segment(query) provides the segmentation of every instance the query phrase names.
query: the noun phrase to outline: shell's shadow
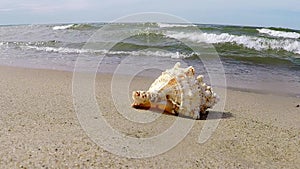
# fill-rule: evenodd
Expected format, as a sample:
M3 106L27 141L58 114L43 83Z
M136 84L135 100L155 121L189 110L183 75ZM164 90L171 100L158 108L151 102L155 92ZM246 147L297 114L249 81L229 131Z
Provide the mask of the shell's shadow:
M199 120L206 120L223 119L227 119L233 117L232 113L228 112L212 111L207 111L204 113L200 114L200 119L196 119ZM180 115L176 115L167 113L164 112L163 114L174 116L178 116L182 118L193 119L192 117Z
M208 120L221 119L225 119L233 117L232 113L228 112L212 111L207 111L204 113L200 113L200 119L196 119L199 120ZM153 108L136 107L134 107L138 109L149 110L153 112L160 113L162 113L166 115L174 116L178 116L182 118L193 119L193 118L189 116L170 114L170 113L166 111L162 111L161 109Z
M198 120L205 120L220 119L225 119L233 117L232 113L228 112L212 111L208 111L204 114L200 114L200 119Z

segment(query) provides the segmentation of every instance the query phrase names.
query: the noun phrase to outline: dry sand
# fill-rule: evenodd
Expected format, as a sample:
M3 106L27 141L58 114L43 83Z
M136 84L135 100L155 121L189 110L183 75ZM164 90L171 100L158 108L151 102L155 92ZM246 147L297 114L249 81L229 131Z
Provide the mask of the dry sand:
M101 148L90 139L79 124L72 102L72 73L68 72L7 67L0 67L0 150L0 168L123 168L300 168L300 108L296 107L300 102L299 98L279 96L247 92L228 90L225 111L217 129L209 140L203 144L197 143L199 133L206 120L197 120L193 128L184 140L170 151L154 157L142 159L125 158L113 154ZM120 116L115 108L110 96L111 75L98 75L96 83L97 98L99 105L104 107L103 115L113 127L127 135L134 137L148 137L158 134L168 128L176 117L163 114L157 121L147 124L140 124L130 123ZM136 78L131 86L132 89L149 85L153 79ZM148 111L140 111L140 113L151 113Z

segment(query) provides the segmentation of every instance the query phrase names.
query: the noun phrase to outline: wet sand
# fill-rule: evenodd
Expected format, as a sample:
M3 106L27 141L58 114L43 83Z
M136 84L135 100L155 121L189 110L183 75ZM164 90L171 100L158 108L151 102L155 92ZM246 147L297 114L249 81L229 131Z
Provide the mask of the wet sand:
M233 90L227 90L226 105L220 123L210 139L201 145L197 141L201 130L206 120L197 120L188 135L178 145L167 152L154 157L138 159L120 157L101 148L90 139L80 125L73 105L72 90L72 72L8 67L0 67L0 151L0 168L101 168L105 167L114 168L296 168L300 166L300 108L296 106L300 104L300 98L248 92ZM111 87L111 74L98 74L96 82L96 98L99 105L103 107L103 115L114 128L126 135L137 138L150 137L159 134L168 128L177 117L168 115L162 115L154 122L147 124L139 124L126 121L117 111L112 100L110 91ZM139 77L134 79L130 89L137 89L141 86L145 87L151 83L153 79ZM138 113L152 113L148 111L139 110Z

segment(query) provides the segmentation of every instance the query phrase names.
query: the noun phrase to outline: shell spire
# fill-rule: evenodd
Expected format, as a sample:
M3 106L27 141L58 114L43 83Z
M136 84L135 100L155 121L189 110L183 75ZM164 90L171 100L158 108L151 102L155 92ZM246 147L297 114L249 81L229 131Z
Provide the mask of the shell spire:
M132 105L135 108L148 109L160 103L164 102L168 103L164 107L165 111L173 114L191 117L195 119L200 119L200 113L204 113L208 108L212 108L219 100L217 95L213 91L211 87L206 85L203 81L204 75L199 75L196 79L195 74L195 69L191 66L187 68L180 68L180 62L177 62L172 69L168 69L161 74L152 84L148 90L149 91L133 91L132 97L134 101Z

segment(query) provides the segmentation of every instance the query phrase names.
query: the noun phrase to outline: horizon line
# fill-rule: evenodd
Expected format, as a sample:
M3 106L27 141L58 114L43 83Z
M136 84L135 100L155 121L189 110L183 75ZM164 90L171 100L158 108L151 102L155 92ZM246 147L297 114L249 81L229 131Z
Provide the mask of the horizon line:
M0 26L12 26L31 25L52 25L59 24L57 25L68 24L92 24L103 23L107 24L112 23L157 23L176 24L186 24L188 23L181 23L159 22L120 22L102 21L67 21L65 22L61 22L35 23L10 23L4 24L0 23ZM203 23L191 22L188 24L202 25L209 25L230 26L243 27L262 28L278 28L294 30L299 31L300 29L300 28L288 27L279 26L269 25L249 25L236 24L228 23Z

